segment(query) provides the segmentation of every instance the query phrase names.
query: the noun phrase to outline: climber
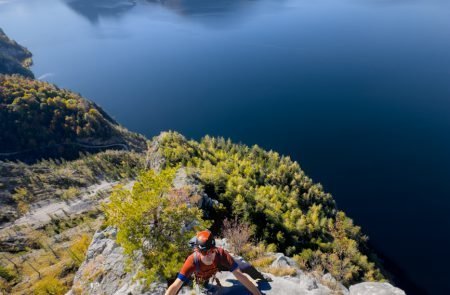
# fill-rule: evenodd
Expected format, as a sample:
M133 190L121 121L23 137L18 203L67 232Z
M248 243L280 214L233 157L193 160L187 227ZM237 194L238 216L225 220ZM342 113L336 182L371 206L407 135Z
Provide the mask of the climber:
M222 248L216 247L214 238L211 232L207 230L196 233L193 244L194 248L194 252L187 258L176 279L167 290L165 295L175 295L186 281L194 274L195 286L207 286L208 282L211 278L215 279L220 287L220 282L215 278L215 274L220 270L228 270L254 295L260 295L262 294L254 284L242 273L237 264L228 252Z

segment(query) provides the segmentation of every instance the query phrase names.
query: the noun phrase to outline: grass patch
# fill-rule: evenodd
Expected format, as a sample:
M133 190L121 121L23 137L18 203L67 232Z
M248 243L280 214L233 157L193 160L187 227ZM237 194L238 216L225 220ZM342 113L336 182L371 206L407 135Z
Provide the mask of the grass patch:
M67 288L60 280L56 278L51 276L48 276L43 279L37 282L34 288L33 293L35 295L62 295L66 293L67 292Z
M254 260L251 260L251 264L255 267L264 268L270 266L275 259L275 257L270 256L266 256L264 257L260 257Z
M90 243L91 241L91 236L87 234L84 234L76 240L75 241L69 249L70 256L72 260L77 267L79 267L84 260L87 251Z
M53 224L50 226L58 227L59 236L55 237L55 228L49 228L37 230L27 227L16 230L42 246L39 250L30 248L27 251L19 253L1 253L4 258L1 262L7 263L0 271L4 275L0 275L0 294L22 295L23 294L64 294L72 285L74 276L79 266L84 259L86 251L90 243L92 235L102 222L103 218L92 219L85 215L84 218L79 217L72 220L67 219L59 221L59 226ZM3 269L12 270L15 264L17 268L18 277L9 282L3 277L8 277ZM70 225L63 224L66 222L70 223ZM55 278L56 280L51 280L48 278Z
M276 276L295 276L297 273L296 269L291 267L273 267L269 266L271 267L264 268L264 271L272 274Z
M69 200L74 198L78 196L81 192L79 188L71 186L72 187L70 187L62 192L61 197L64 200Z
M16 277L16 276L13 271L0 265L0 278L2 278L8 282L13 281Z

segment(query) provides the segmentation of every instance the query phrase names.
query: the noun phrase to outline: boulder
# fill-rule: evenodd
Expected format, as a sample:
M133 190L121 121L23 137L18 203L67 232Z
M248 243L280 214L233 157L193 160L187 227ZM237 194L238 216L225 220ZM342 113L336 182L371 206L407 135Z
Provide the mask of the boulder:
M345 295L349 294L349 290L341 283L334 278L330 273L327 273L323 275L321 279L323 283L327 284L330 287L335 290L337 290L341 292L341 294L345 294Z
M290 267L297 267L297 265L294 260L286 256L282 253L276 253L275 256L276 257L274 261L272 262L271 267L279 267L283 268Z

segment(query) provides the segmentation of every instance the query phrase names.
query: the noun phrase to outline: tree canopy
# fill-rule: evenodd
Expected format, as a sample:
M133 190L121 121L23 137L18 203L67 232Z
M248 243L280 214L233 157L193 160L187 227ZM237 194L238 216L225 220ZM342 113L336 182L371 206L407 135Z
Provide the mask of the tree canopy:
M54 85L46 82L34 80L15 75L11 76L0 76L0 142L2 142L0 153L9 153L41 149L47 149L57 156L64 153L64 149L73 149L76 155L84 147L79 143L88 143L94 146L99 146L111 144L121 144L143 150L146 145L142 136L136 135L121 127L100 108L95 104L70 91L61 89Z
M254 239L276 245L278 250L295 257L303 264L312 268L319 267L333 274L347 284L368 280L383 280L383 274L371 259L372 255L367 246L367 238L344 212L339 211L332 196L324 191L321 185L312 181L300 167L298 163L273 151L266 151L257 146L250 147L240 144L235 144L228 140L206 136L199 142L187 140L176 132L167 132L158 137L160 154L166 159L165 167L185 166L197 176L202 183L207 194L221 203L227 209L208 215L213 216L216 229L220 232L220 224L225 217L236 218L251 224Z

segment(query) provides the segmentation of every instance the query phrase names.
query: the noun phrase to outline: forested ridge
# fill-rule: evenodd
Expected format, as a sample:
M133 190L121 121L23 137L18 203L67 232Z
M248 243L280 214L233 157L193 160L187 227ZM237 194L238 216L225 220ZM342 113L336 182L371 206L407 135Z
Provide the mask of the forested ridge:
M337 209L335 201L330 194L325 192L320 184L313 182L300 167L298 163L273 151L266 151L257 146L249 147L245 145L233 143L229 140L207 136L198 142L186 140L181 134L170 132L160 136L157 152L165 159L163 168L183 166L200 180L207 194L220 202L221 206L211 213L214 229L220 233L220 226L225 218L236 218L251 225L253 239L264 243L295 258L304 268L315 269L319 268L328 272L347 285L365 280L372 281L384 280L384 277L376 263L376 256L372 254L367 246L367 238L345 213Z
M31 150L60 144L83 143L94 145L111 144L125 144L137 148L145 149L145 140L142 136L129 132L120 126L95 104L70 91L61 89L54 85L46 82L29 79L16 75L11 76L0 76L0 127L2 131L0 135L1 146L0 151L4 153ZM57 146L52 150L60 149L62 154L67 147ZM69 147L76 150L77 148Z
M7 37L0 27L0 74L13 74L17 73L28 77L34 77L33 73L29 69L32 63L32 55L30 51L13 40Z

